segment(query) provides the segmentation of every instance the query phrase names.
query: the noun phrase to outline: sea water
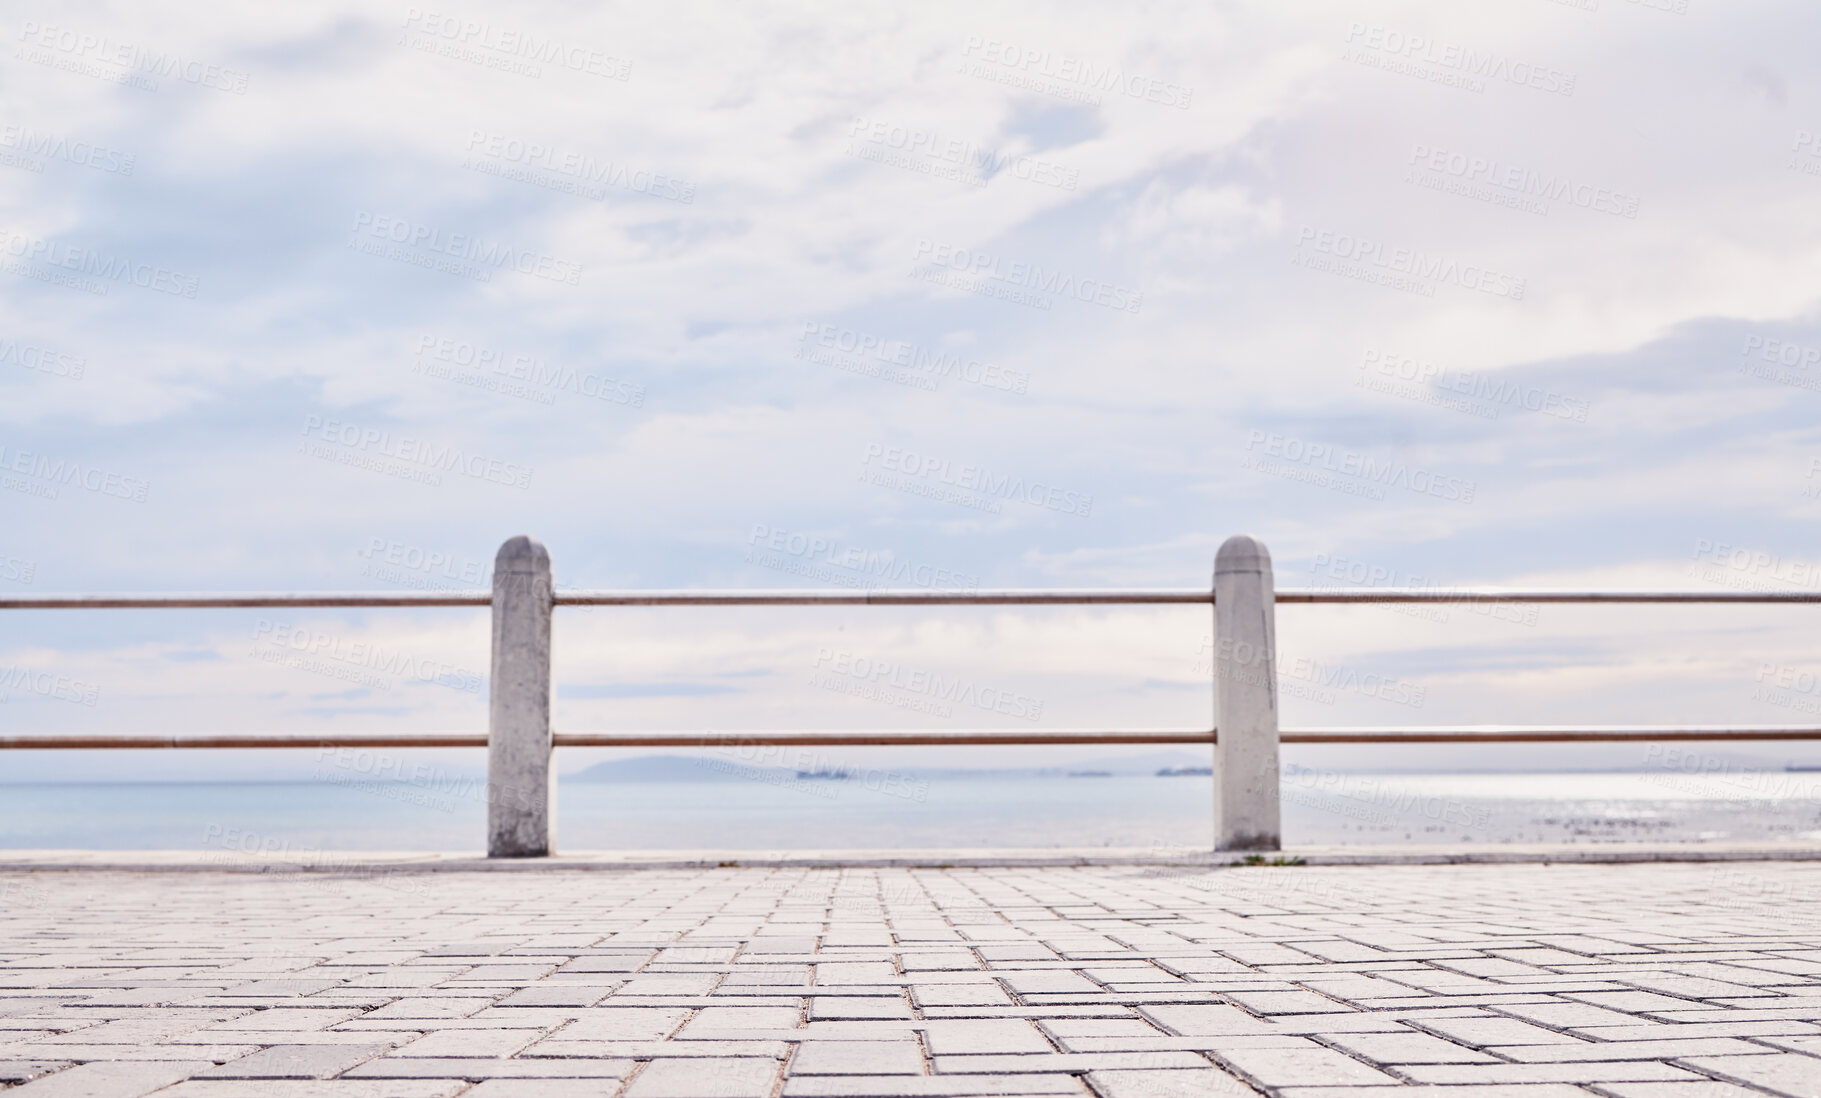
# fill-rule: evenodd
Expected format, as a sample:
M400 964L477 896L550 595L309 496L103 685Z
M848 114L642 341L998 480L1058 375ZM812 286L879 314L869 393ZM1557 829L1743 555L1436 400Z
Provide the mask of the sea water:
M1205 777L930 777L880 786L857 780L559 783L556 840L561 850L744 850L1135 846L1165 851L1212 845L1212 782ZM1821 838L1821 772L1780 772L1722 775L1657 773L1481 774L1363 774L1291 770L1281 786L1287 844L1375 844L1660 841L1814 841ZM433 787L399 781L350 785L308 781L0 785L0 848L39 848L311 851L350 850L475 851L484 846L485 788L480 780Z

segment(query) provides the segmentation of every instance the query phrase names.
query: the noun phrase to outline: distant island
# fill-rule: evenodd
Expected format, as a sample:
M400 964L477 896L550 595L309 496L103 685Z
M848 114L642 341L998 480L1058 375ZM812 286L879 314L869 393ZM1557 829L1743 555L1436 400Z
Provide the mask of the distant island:
M1156 776L1161 777L1194 776L1212 776L1213 771L1211 767L1181 766L1183 767L1165 767L1156 771Z

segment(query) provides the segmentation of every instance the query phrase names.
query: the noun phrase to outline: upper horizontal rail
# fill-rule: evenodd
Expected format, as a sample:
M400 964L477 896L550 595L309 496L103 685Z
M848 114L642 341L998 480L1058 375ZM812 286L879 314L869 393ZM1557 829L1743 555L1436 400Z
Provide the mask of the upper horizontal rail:
M1216 730L1201 728L1108 729L838 730L810 732L783 730L691 730L554 732L554 744L560 747L915 746L1066 744L1213 744ZM1282 743L1377 743L1624 742L1755 740L1821 740L1821 726L1749 725L1459 725L1455 726L1373 726L1282 729ZM304 748L483 747L488 743L485 731L424 733L288 733L40 735L0 735L0 749Z
M1209 588L1158 588L1154 589L1056 589L819 591L790 589L707 591L677 590L559 590L554 597L555 605L606 606L985 605L1068 605L1213 604L1214 594ZM1821 603L1821 591L1681 591L1534 589L1496 587L1379 588L1278 588L1273 597L1278 604L1430 603L1606 603L1709 604ZM0 597L0 609L277 608L477 607L491 605L490 591L369 593L361 592L81 595L11 595Z
M1280 604L1350 604L1384 602L1414 603L1429 602L1589 603L1821 603L1821 591L1676 591L1555 589L1549 588L1458 587L1388 588L1330 588L1276 589L1273 600Z
M269 593L82 595L0 596L0 609L294 608L490 606L490 592L483 592L390 593L323 592L319 593Z

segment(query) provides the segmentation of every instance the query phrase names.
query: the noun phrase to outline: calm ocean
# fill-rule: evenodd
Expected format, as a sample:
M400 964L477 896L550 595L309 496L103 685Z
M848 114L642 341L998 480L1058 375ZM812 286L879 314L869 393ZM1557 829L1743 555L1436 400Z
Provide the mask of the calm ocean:
M557 843L564 850L651 849L761 850L966 847L1208 847L1211 843L1211 782L1205 777L907 778L887 783L840 780L586 783L565 781L559 785ZM1766 772L1700 776L1665 773L1343 775L1302 771L1284 776L1285 841L1292 844L1684 840L1821 840L1821 772ZM362 850L474 851L483 845L484 786L476 780L426 784L321 782L0 785L0 848Z

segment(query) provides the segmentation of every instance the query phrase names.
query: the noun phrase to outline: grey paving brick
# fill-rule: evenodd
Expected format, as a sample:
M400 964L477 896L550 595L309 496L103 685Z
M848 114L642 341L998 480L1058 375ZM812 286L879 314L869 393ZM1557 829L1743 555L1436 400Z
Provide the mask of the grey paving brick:
M489 1079L461 1092L462 1098L609 1098L617 1093L623 1083L616 1079Z
M920 1075L925 1073L922 1051L916 1041L830 1041L810 1040L802 1043L791 1061L790 1070L791 1075Z
M1587 1098L1590 1092L1580 1087L1561 1083L1518 1084L1473 1084L1458 1086L1407 1085L1394 1092L1383 1092L1403 1098ZM1349 1087L1314 1086L1310 1087L1288 1087L1275 1092L1275 1098L1361 1098L1372 1093ZM1699 1094L1688 1094L1683 1098L1706 1098ZM1731 1098L1717 1095L1713 1098ZM1659 1085L1685 1085L1681 1084L1654 1084Z
M1711 1079L1698 1081L1643 1083L1605 1083L1599 1089L1612 1098L1762 1098L1765 1092Z
M776 1087L781 1065L776 1061L752 1058L709 1060L664 1060L648 1063L634 1078L624 1093L624 1098L768 1098Z
M1347 1034L1334 1036L1329 1039L1330 1044L1357 1057L1380 1065L1462 1063L1497 1063L1499 1058L1436 1037L1418 1033L1386 1033L1382 1034Z
M1577 1046L1585 1043L1582 1039L1520 1020L1487 1016L1476 1018L1439 1018L1416 1021L1413 1025L1465 1045L1481 1048L1492 1046L1515 1046L1531 1044L1544 1044Z
M592 1058L532 1059L508 1058L477 1059L398 1058L387 1057L368 1061L348 1071L342 1078L397 1079L436 1079L453 1078L477 1081L492 1078L533 1079L571 1078L598 1079L621 1079L631 1074L638 1062L627 1059Z
M1767 1055L1693 1057L1683 1060L1686 1064L1724 1080L1759 1087L1790 1098L1821 1098L1821 1058L1795 1053L1778 1053Z
M0 1060L0 1083L15 1084L26 1082L70 1068L72 1064L66 1061L40 1061Z
M1035 1096L1066 1095L1083 1098L1083 1090L1076 1077L1064 1074L1040 1074L1036 1075L884 1076L791 1076L784 1081L782 1098L987 1098L991 1096Z
M811 1021L889 1019L909 1019L911 1015L908 1002L902 998L862 996L817 996L811 1002L808 1016Z
M432 1031L391 1051L391 1056L456 1058L491 1056L510 1056L543 1037L543 1029L489 1029L451 1029Z
M1095 1091L1104 1098L1248 1098L1261 1092L1234 1076L1211 1066L1176 1070L1136 1070L1114 1069L1093 1072L1088 1077ZM1351 1098L1358 1098L1359 1090L1349 1087L1346 1091Z
M42 1077L7 1091L8 1095L23 1098L137 1098L194 1075L213 1064L173 1062L147 1063L95 1062L72 1067L58 1073Z
M192 1079L156 1092L157 1098L451 1098L456 1094L471 1095L475 1093L464 1079L376 1080L331 1079L327 1080L259 1080L256 1087L242 1080ZM617 1081L609 1085L617 1087Z
M195 1074L202 1078L245 1079L317 1079L330 1078L387 1050L390 1046L378 1044L276 1045Z
M1223 1065L1246 1079L1266 1088L1276 1088L1305 1085L1389 1086L1401 1083L1397 1078L1332 1049L1311 1045L1304 1047L1261 1049L1237 1049L1215 1054Z
M972 1053L1047 1053L1055 1050L1033 1024L1026 1020L1002 1019L1003 1020L931 1021L921 1023L916 1027L924 1031L929 1053L941 1056Z

